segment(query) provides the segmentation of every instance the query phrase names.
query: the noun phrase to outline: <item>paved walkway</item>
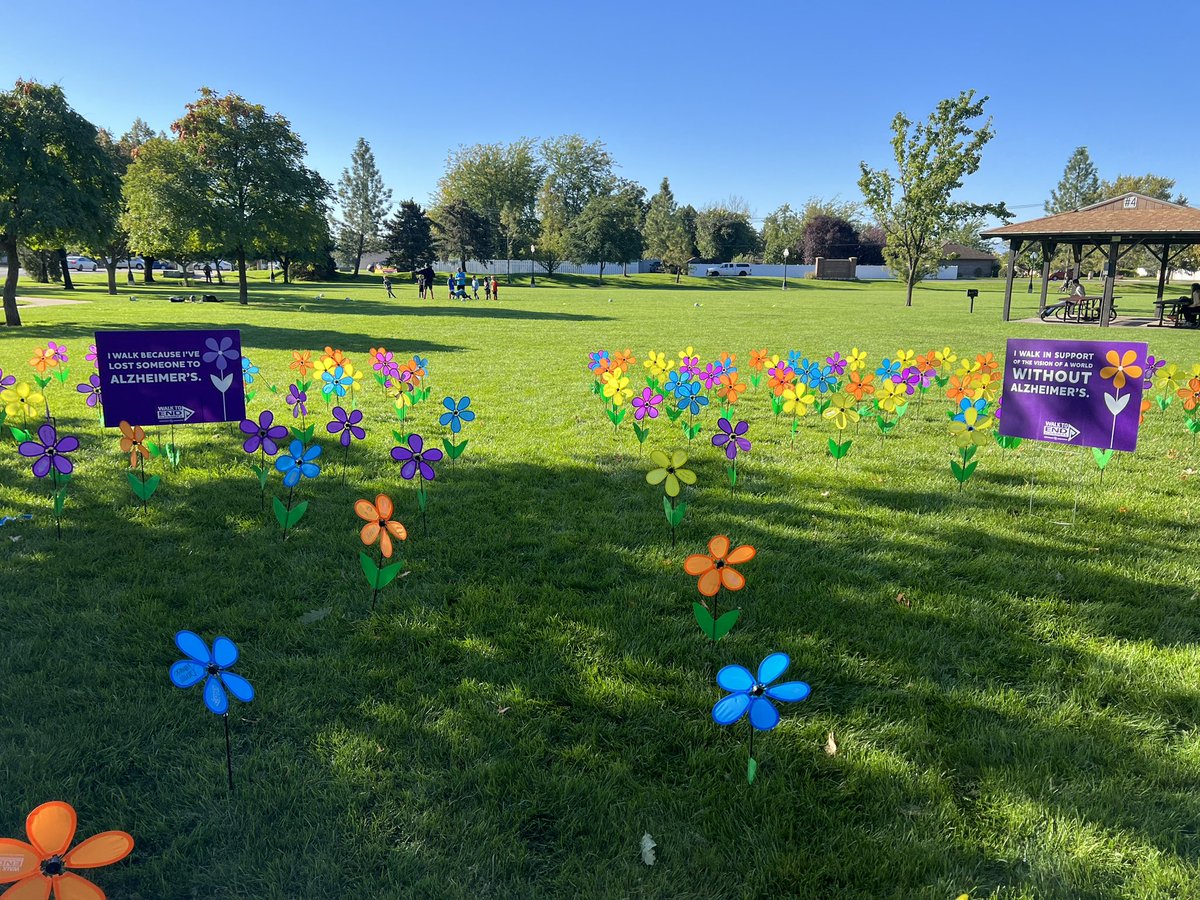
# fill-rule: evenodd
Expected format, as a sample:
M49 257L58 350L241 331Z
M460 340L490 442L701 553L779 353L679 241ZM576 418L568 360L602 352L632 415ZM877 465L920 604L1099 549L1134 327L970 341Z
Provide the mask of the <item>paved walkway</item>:
M18 296L16 299L18 307L51 307L56 306L86 304L91 301L87 301L67 298L25 297Z

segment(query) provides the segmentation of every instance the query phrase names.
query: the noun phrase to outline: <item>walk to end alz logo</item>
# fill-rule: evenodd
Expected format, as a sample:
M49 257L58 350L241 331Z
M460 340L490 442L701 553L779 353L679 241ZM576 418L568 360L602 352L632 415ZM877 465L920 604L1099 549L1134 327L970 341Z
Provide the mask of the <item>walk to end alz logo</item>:
M1144 342L1010 339L1007 343L1002 400L1003 413L998 425L1000 435L1057 443L1133 452L1137 441L1147 349Z
M245 417L245 404L240 333L235 330L147 330L143 331L102 331L96 333L97 365L103 399L104 425L112 427L123 421L144 426L236 421Z

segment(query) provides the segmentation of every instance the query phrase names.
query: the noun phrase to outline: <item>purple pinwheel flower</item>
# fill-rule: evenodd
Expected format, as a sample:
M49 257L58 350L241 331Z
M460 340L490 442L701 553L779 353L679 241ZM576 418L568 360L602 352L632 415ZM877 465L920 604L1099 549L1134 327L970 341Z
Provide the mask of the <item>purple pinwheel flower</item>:
M704 369L698 373L698 377L706 390L713 390L719 383L720 378L723 373L723 369L720 363L708 363Z
M593 372L600 368L603 364L609 360L609 351L601 350L590 353L588 367Z
M16 382L16 376L10 374L6 376L1 368L0 370L0 389L6 389L12 387Z
M655 392L648 387L643 389L642 394L633 398L631 404L634 409L634 419L640 422L646 418L655 419L660 415L660 407L664 399L663 395Z
M739 452L749 452L751 448L751 442L743 436L748 432L748 424L745 420L732 424L728 418L722 417L718 420L718 433L713 435L711 440L713 447L724 448L725 454L730 461L735 460Z
M1158 371L1166 365L1167 361L1163 358L1158 358L1151 354L1147 356L1144 371L1144 379L1143 386L1146 391L1153 387L1153 380ZM0 386L3 386L3 382L0 382Z
M905 387L906 394L910 396L914 394L921 380L919 370L915 367L907 367L903 371L893 374L890 380Z
M366 432L359 424L363 419L363 413L356 409L349 412L339 406L335 406L332 410L333 420L327 423L326 428L330 434L340 434L340 443L345 447L349 447L352 439L365 440Z
M291 409L294 418L299 418L307 415L307 393L299 389L298 385L294 383L289 386L289 393L284 400Z
M89 345L87 353L85 355L85 360L92 362L93 366L98 366L98 353L95 343Z
M214 338L207 338L204 345L209 349L202 354L202 361L208 363L215 363L217 370L222 373L228 366L228 361L240 359L241 354L236 350L232 349L232 337L222 337L219 342Z
M993 414L993 418L998 422L1000 420L1002 411L1002 398L997 401L996 409Z
M418 473L423 481L432 481L435 477L435 472L431 464L442 459L443 455L442 451L436 448L425 449L423 439L419 434L412 434L408 436L407 447L403 446L394 447L391 451L391 455L394 460L402 464L401 475L405 480L412 480Z
M826 359L826 363L835 375L839 377L844 375L849 361L842 357L836 350L834 354Z
M89 408L94 408L102 403L100 380L98 374L92 374L89 378L87 382L78 384L76 389L78 393L86 394L86 403Z
M918 370L918 387L923 390L927 389L933 382L936 376L935 370L931 368L930 369Z
M279 449L276 442L288 437L288 431L285 426L273 424L273 413L267 409L260 414L257 424L254 420L246 419L240 423L240 430L250 436L244 443L243 448L246 453L250 454L261 451L267 455L275 456Z
M679 370L693 377L700 375L699 356L682 356Z
M36 440L31 439L20 444L19 451L22 456L33 458L32 473L40 479L51 473L52 468L62 475L70 475L74 467L67 454L79 449L79 441L75 436L65 435L60 438L54 425L47 423L39 427Z
M69 358L66 347L53 341L47 341L47 350L49 350L56 361L60 363L67 363Z

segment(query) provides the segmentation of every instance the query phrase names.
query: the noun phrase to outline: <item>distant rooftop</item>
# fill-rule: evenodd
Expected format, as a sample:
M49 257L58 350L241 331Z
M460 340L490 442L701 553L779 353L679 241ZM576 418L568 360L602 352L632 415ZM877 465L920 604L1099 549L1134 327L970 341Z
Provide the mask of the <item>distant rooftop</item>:
M1168 240L1173 243L1200 243L1200 209L1165 201L1136 192L1128 192L1076 210L994 228L982 233L985 238L1018 239L1100 240L1107 242L1112 238Z

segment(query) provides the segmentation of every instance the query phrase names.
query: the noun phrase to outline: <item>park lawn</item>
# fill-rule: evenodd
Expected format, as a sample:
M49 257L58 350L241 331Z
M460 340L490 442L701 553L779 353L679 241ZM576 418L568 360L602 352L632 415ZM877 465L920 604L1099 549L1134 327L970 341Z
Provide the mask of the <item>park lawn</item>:
M755 446L731 492L707 416L691 454L699 479L672 550L658 489L645 484L648 449L683 446L678 427L656 422L643 449L624 422L616 435L592 389L585 355L596 348L736 353L744 374L751 347L819 355L865 347L872 367L899 347L1001 353L1006 336L1095 337L1096 329L999 322L1001 280L986 281L972 317L960 282L923 285L909 310L898 285L760 281L674 284L664 275L501 288L502 303L419 303L410 284L387 302L378 281L282 286L254 280L251 305L167 304L171 284L103 294L103 274L79 278L81 305L22 309L26 327L0 331L0 368L28 377L32 349L54 339L70 347L72 384L92 371L82 357L96 327L238 327L259 374L252 408L283 414L291 350L339 347L364 366L370 346L428 358L433 395L401 425L369 376L360 397L370 434L350 455L346 487L333 440L322 436L327 471L297 491L312 507L286 543L267 508L231 426L178 428L182 454L144 512L130 494L117 444L69 387L48 389L60 425L83 441L59 542L46 497L6 435L0 467L0 514L31 511L35 520L5 527L0 681L6 701L0 834L20 837L25 813L47 799L67 799L80 813L80 836L121 827L138 840L131 860L90 874L115 898L528 897L1171 897L1195 895L1198 872L1200 545L1194 524L1200 454L1176 404L1149 412L1137 454L1117 456L1100 479L1090 454L985 445L974 480L958 493L944 399L933 390L886 441L865 425L837 470L824 449L832 428L810 416L790 441L790 421L772 416L764 387L740 405ZM227 795L222 723L166 678L179 628L234 638L258 698L231 711L237 792ZM783 723L756 741L759 779L746 785L746 723L724 730L710 720L720 665L755 664L772 649L791 654L789 675L813 685L807 702L782 705ZM716 648L701 638L690 609L697 592L681 562L718 532L759 548L740 596L741 622ZM473 398L466 455L439 466L423 535L413 490L388 457L394 427L442 438L436 419L444 395ZM385 590L371 616L352 502L388 491L411 532L400 552L411 573ZM1186 371L1200 356L1196 332L1121 329L1106 336L1141 340ZM1122 304L1150 310L1152 285L1121 285ZM645 832L659 845L653 868L639 859ZM60 288L21 284L21 295L63 296ZM1043 480L1029 515L1029 472ZM1020 294L1018 314L1027 316L1038 295ZM322 432L326 405L311 404Z

